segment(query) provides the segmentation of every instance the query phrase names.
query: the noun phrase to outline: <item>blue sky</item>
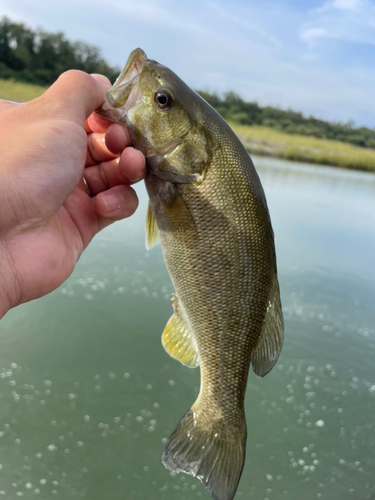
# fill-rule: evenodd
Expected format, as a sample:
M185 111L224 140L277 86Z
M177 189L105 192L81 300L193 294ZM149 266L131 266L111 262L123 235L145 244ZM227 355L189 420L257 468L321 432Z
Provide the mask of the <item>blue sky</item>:
M192 87L219 92L234 90L247 100L255 100L262 104L290 108L325 119L345 122L352 119L357 125L375 126L375 0L258 0L206 0L53 0L0 0L0 13L7 15L13 20L22 21L34 28L38 26L51 31L63 31L72 40L78 39L97 45L108 62L122 67L130 51L138 46L144 49L148 56L170 67Z

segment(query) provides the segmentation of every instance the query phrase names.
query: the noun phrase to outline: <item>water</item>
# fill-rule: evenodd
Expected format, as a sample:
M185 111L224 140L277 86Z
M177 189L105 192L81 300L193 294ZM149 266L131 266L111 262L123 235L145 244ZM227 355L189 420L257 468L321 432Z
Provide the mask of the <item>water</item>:
M147 195L140 186L140 208L133 218L108 228L91 244L70 279L51 295L11 311L0 324L0 498L113 500L132 499L193 500L210 498L198 480L184 475L171 475L160 462L164 442L198 393L199 371L186 368L167 356L160 343L160 335L171 312L171 284L163 263L159 246L148 253L144 247L144 224ZM236 498L263 500L284 499L362 500L375 498L375 273L375 175L255 158L269 203L276 239L279 273L286 327L286 340L277 366L264 380L250 373L246 403L248 427L247 460Z

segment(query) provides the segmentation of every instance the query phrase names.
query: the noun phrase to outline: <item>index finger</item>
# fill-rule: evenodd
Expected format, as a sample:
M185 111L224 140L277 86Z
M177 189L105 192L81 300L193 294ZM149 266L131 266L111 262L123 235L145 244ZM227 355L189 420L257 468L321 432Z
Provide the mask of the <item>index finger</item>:
M92 132L101 133L105 133L109 127L113 124L113 122L101 116L96 113L92 113L89 117L86 122L85 129L88 133Z

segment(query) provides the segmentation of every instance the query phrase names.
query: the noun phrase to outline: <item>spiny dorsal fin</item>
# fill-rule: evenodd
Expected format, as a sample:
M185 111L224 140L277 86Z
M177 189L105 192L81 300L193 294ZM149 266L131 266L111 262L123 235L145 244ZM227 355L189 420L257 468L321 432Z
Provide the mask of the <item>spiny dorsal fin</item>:
M277 277L275 274L273 283L270 292L267 310L265 317L261 334L256 347L251 356L251 362L253 371L260 376L265 376L274 366L279 356L282 347L284 334L284 329L282 309L281 305L279 287Z
M156 221L155 215L151 206L150 202L148 202L148 205L146 219L146 249L148 250L158 242L158 229Z
M165 328L162 335L162 342L163 346L170 356L178 360L182 363L192 368L197 367L199 364L198 356L194 340L194 335L191 333L190 328L182 317L177 296L174 294L172 299L174 311Z

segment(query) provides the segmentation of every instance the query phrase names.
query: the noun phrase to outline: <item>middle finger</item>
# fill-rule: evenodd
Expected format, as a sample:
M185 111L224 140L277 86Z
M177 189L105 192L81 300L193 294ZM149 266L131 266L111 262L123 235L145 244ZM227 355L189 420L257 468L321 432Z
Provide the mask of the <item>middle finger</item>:
M146 163L143 154L139 151L131 147L127 147L123 152L120 157L107 162L103 162L93 166L86 167L84 171L84 177L92 194L95 195L109 188L123 184L129 185L138 181L145 177L146 171Z
M106 145L105 140L105 133L92 133L87 136L87 151L86 166L90 166L94 165L98 163L109 161L115 159L119 155L110 152Z

